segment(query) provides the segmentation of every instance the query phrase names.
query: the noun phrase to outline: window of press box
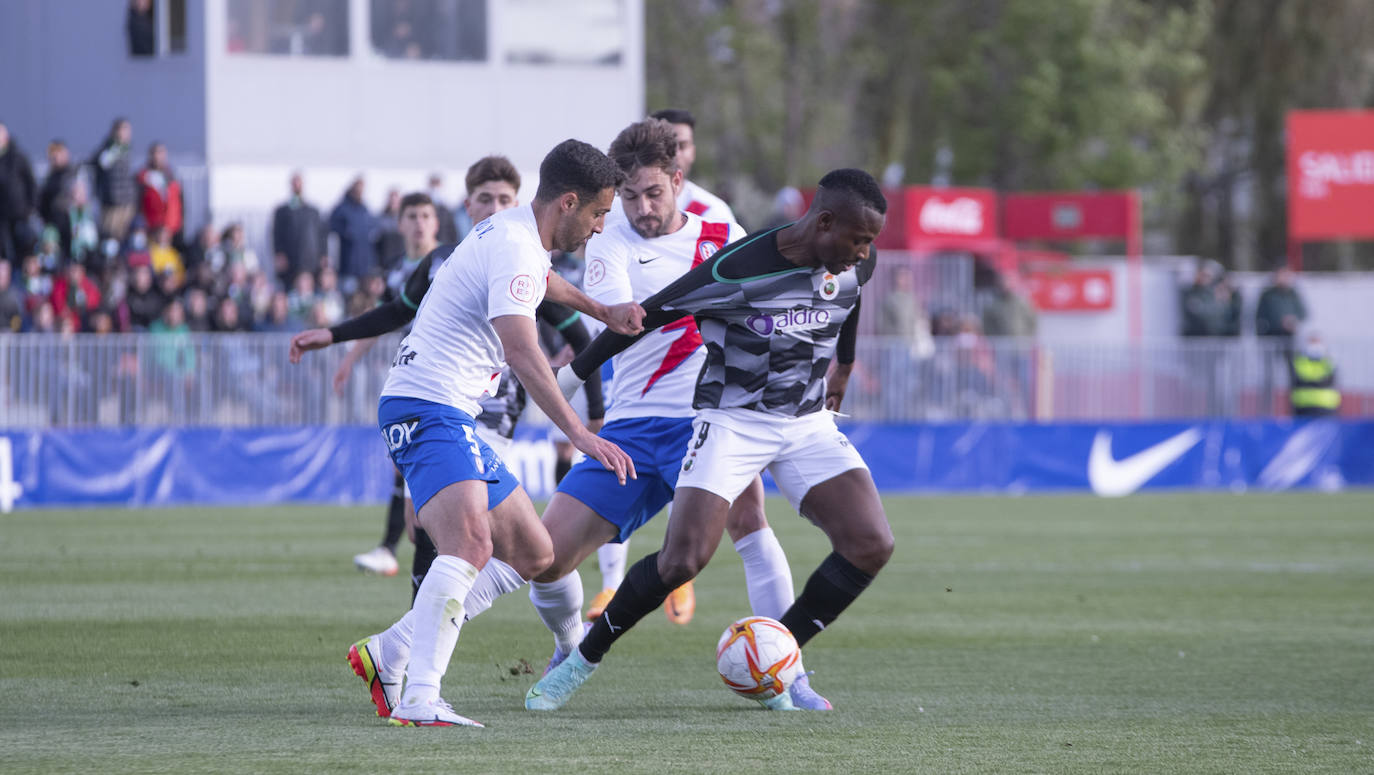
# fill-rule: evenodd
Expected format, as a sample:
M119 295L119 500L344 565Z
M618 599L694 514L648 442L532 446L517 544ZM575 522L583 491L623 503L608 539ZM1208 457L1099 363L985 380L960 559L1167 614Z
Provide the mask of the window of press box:
M169 53L184 53L186 49L186 0L129 0L125 25L129 54L135 57L151 57Z
M457 61L481 61L487 59L487 0L370 0L371 45L378 55L394 59Z
M269 55L343 57L349 54L349 0L227 0L226 47L229 54L265 54Z
M502 24L506 61L513 64L618 66L622 61L626 44L626 13L624 0L579 0L573 3L562 0L502 0Z

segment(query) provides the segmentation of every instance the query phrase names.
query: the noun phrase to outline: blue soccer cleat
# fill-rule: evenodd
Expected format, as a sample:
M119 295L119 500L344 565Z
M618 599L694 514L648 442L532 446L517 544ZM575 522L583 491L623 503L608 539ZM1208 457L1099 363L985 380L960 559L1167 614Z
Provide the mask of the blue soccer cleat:
M563 706L592 673L597 668L596 664L588 663L578 649L574 648L571 653L555 667L541 678L527 693L525 700L525 706L528 710L543 711L555 710Z

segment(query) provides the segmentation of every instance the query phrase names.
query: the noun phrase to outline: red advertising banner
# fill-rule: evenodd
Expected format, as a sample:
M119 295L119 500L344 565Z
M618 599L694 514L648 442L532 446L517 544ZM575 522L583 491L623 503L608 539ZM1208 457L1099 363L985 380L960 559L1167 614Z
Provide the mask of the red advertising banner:
M932 240L950 246L972 243L982 245L997 237L998 215L998 200L996 192L990 189L909 187L905 191L905 217L908 244L915 244L925 240Z
M1115 304L1114 280L1111 271L1103 269L1049 269L1029 272L1023 276L1036 309L1044 311L1099 311L1110 310Z
M1374 111L1293 111L1287 116L1288 154L1287 160L1289 224L1290 237L1295 240L1374 238Z
M1138 210L1138 197L1134 191L1120 192L1020 194L1009 194L1004 197L1003 237L1013 240L1033 240L1130 239L1135 228L1135 214Z

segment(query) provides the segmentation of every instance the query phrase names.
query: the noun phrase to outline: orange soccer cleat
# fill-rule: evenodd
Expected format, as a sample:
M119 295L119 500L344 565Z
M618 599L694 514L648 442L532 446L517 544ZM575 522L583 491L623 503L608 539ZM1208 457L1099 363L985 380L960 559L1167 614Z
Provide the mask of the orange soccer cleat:
M614 596L616 590L612 588L604 588L591 599L585 616L588 621L594 621L600 617L607 605Z
M669 621L675 624L686 625L691 621L695 608L695 599L693 582L689 580L678 588L672 591L665 602L664 609Z

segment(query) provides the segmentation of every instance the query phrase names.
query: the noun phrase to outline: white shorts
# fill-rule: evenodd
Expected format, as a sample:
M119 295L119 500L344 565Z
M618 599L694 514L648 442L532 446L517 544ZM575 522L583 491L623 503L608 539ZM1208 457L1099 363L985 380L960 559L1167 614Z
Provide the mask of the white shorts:
M709 409L700 411L693 423L693 435L688 445L676 486L704 489L733 503L758 473L767 468L793 508L800 511L800 503L812 487L850 470L867 469L867 465L845 435L839 431L830 412L820 411L796 418L774 416L750 410Z

